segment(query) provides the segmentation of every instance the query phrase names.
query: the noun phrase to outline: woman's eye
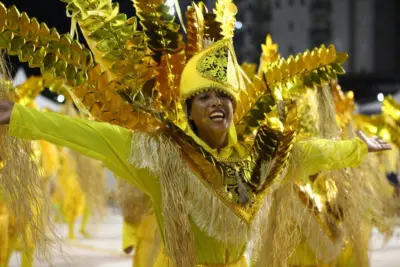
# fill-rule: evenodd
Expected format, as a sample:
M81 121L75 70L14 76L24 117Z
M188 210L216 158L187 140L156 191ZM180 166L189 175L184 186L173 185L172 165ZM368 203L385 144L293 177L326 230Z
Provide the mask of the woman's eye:
M206 100L210 97L209 96L208 94L203 94L199 96L199 99L202 100Z
M220 99L226 100L227 99L231 99L225 94L219 94L218 97Z

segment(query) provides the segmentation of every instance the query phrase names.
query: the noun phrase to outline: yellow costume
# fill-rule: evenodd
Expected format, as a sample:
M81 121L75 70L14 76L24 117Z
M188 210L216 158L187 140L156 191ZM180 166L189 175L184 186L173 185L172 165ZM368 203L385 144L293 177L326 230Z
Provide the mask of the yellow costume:
M82 191L77 178L78 174L76 167L77 162L75 162L67 149L62 149L60 154L61 166L60 171L58 175L58 181L60 188L62 191L61 208L63 212L64 218L68 224L69 231L68 236L69 239L75 239L74 225L77 219L82 213L84 209L85 203L85 197Z
M137 169L126 160L130 157L131 140L134 133L123 128L102 123L73 118L64 117L54 113L41 113L28 109L16 104L13 111L10 129L10 134L21 138L38 139L46 138L46 140L61 146L67 145L83 154L102 160L111 170L148 194L153 201L158 221L162 230L161 202L161 193L158 184L158 178L153 176L145 169ZM354 141L335 142L320 140L298 143L297 145L302 152L300 170L304 175L315 173L321 168L328 169L341 168L350 162L355 166L360 163L367 151L365 145L356 138ZM200 262L213 264L238 261L243 255L246 245L227 247L222 246L219 242L199 229L193 222L192 229L194 233L197 256ZM68 131L59 131L58 129L68 129ZM132 150L136 151L134 142ZM68 133L75 132L74 136ZM55 127L57 125L61 128Z
M278 186L290 184L290 177L297 176L303 179L322 170L341 168L345 165L357 166L368 152L366 146L358 139L343 141L313 140L295 143L298 130L298 120L295 103L291 102L291 95L298 93L299 88L312 87L343 72L341 64L347 59L332 46L316 48L312 51L275 62L261 69L258 75L248 78L238 65L231 39L234 30L236 7L230 0L218 0L215 11L209 12L202 2L187 9L187 41L186 45L170 12L173 7L163 1L150 3L146 0L135 0L134 4L144 31L136 30L136 18L127 19L110 0L96 0L86 1L68 0L67 10L79 24L92 52L66 36L61 36L55 31L44 33L39 41L33 38L36 28L18 24L10 28L7 23L5 29L12 31L11 39L19 36L25 41L24 45L34 44L35 49L43 49L44 54L23 53L24 59L28 58L31 66L41 65L42 70L54 78L52 84L64 86L71 92L80 109L101 122L64 117L53 113L41 113L15 104L11 118L10 135L27 139L43 139L60 146L64 146L101 161L116 174L147 194L151 200L164 246L163 255L154 255L157 266L219 266L244 267L248 265L244 255L248 245L252 243L252 261L257 261L273 196ZM229 132L228 145L219 151L211 148L195 134L187 118L186 101L200 93L212 90L222 92L230 97L235 107L234 119ZM8 10L1 6L13 18L20 16L15 7ZM288 232L284 235L290 239L292 233ZM59 42L63 49L53 45ZM285 172L288 179L281 179ZM214 39L215 43L210 44L209 39ZM24 15L29 24L31 19Z
M148 196L125 181L119 179L118 184L118 196L124 220L123 225L122 239L123 243L123 249L127 254L134 248L133 266L137 267L146 266L154 266L156 259L156 255L162 254L161 243L161 237L157 228L157 222L151 202Z

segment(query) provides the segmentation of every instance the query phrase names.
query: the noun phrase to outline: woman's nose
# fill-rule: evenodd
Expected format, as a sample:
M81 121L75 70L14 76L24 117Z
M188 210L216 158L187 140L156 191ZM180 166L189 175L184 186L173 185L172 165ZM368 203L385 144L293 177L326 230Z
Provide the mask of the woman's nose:
M212 105L214 105L218 106L222 105L221 101L218 96L214 95L212 97Z

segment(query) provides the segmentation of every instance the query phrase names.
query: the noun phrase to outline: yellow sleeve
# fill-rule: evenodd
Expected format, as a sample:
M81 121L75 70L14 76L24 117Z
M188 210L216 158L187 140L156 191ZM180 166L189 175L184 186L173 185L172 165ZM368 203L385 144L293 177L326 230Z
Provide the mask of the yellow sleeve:
M123 225L122 242L122 246L123 250L124 250L131 246L136 246L137 244L137 225L131 224L125 221L123 221Z
M360 165L365 157L368 153L368 147L360 139L356 138L355 139L338 141L322 139L303 141L296 143L300 152L300 160L301 164L300 166L307 175L313 175L321 171L334 170L349 167L356 167Z
M101 161L112 171L138 188L148 194L157 186L157 180L144 169L134 169L128 161L131 147L131 140L132 132L125 128L105 123L70 117L51 112L40 112L15 103L12 113L9 128L9 134L19 138L33 140L45 140L56 145L70 148L80 153Z

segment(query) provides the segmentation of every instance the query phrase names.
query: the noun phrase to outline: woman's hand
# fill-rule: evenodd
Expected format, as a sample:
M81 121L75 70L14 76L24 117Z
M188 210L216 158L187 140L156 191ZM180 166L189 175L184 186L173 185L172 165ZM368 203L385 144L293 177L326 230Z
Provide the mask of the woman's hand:
M5 125L10 123L10 120L12 111L14 104L15 103L8 100L0 100L0 125Z
M357 136L366 144L368 148L368 152L378 152L392 149L390 144L386 141L376 136L371 138L367 136L361 131L357 131Z

